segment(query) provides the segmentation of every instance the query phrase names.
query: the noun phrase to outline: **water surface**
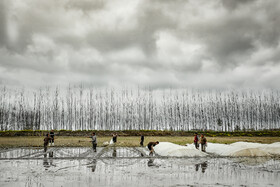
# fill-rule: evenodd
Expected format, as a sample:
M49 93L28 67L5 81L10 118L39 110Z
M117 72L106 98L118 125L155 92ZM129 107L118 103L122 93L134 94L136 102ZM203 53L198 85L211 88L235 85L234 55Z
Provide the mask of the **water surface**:
M280 182L280 160L275 158L263 157L247 158L249 157L231 158L212 157L196 158L178 158L148 157L146 148L111 148L105 149L101 148L95 153L89 148L50 148L46 154L40 149L13 149L0 151L0 186L65 186L69 187L84 186L203 186L273 186L278 186Z

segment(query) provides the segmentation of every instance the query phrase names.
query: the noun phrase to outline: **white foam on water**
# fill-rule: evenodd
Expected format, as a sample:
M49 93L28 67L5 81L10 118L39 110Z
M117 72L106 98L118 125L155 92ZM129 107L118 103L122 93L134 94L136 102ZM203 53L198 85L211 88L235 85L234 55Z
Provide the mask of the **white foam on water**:
M195 148L193 144L187 144L187 146L183 146L175 144L168 142L161 142L156 146L154 148L155 152L161 156L182 157L197 157L197 156L201 157L209 155L207 153L211 153L220 156L226 156L237 157L244 156L248 157L269 156L280 156L280 142L278 142L271 144L250 143L246 142L238 142L230 144L224 144L212 143L208 142L207 144L206 153L200 151Z
M198 150L194 147L194 145L183 146L175 144L168 142L160 142L159 144L154 147L155 152L161 156L181 157L194 157L198 156L200 157L207 156L207 154Z

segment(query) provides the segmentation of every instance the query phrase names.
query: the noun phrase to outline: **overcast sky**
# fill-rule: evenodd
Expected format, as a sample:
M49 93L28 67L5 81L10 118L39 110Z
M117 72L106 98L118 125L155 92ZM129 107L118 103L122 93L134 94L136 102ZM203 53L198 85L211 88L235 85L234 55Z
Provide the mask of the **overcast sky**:
M83 83L98 86L144 85L158 88L175 87L216 88L280 88L280 0L127 0L49 0L45 1L31 0L0 0L0 85L34 87L49 85L63 85Z

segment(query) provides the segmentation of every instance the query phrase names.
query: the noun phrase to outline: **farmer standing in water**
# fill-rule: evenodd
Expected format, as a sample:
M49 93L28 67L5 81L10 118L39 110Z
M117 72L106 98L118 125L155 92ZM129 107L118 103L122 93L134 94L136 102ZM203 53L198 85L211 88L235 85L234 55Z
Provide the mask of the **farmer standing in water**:
M141 135L141 138L140 145L143 146L144 140L144 135Z
M54 130L51 130L50 135L51 140L50 141L50 146L54 146Z
M195 133L194 138L194 144L196 149L200 148L199 147L199 137L197 133Z
M206 152L206 149L207 141L203 134L201 134L201 141L200 139L201 147L201 151Z
M147 146L148 146L148 148L150 151L149 155L152 156L154 152L154 151L153 147L157 145L158 144L159 144L158 140L157 142L149 142Z
M89 138L93 139L91 140L94 153L95 151L96 153L97 142L97 138L94 131L93 133L92 131L92 136Z
M47 147L50 141L51 141L51 137L50 137L49 133L47 133L45 138L44 139L44 151L46 152L47 151Z
M112 137L113 143L115 143L117 142L117 133L113 133L113 139Z

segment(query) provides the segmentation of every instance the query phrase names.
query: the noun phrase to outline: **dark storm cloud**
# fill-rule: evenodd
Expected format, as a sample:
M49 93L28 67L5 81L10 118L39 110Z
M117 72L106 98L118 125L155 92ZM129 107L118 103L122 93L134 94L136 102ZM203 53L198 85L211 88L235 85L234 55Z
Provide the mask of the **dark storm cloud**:
M227 8L231 10L233 10L239 7L240 6L245 6L250 4L254 4L256 0L222 0L223 5Z
M270 87L279 88L277 81L280 77L280 42L280 2L276 0L263 1L259 0L216 0L212 1L194 0L185 1L181 0L171 1L160 0L152 1L132 0L134 1L118 0L114 1L104 0L91 1L87 0L77 1L72 0L52 1L9 1L0 1L0 84L36 86L50 82L54 84L62 84L86 82L90 84L112 86L117 85L149 85L156 88L163 87L212 87L216 88L229 87Z
M232 63L243 63L238 61L240 59L236 59L233 57L241 57L245 55L249 55L253 51L255 47L255 32L258 28L258 25L254 24L252 19L248 18L243 18L231 19L227 18L225 19L221 19L216 23L209 23L212 25L203 25L201 29L198 25L198 35L202 37L202 41L206 46L209 53L212 57L216 59L216 61L225 66Z

